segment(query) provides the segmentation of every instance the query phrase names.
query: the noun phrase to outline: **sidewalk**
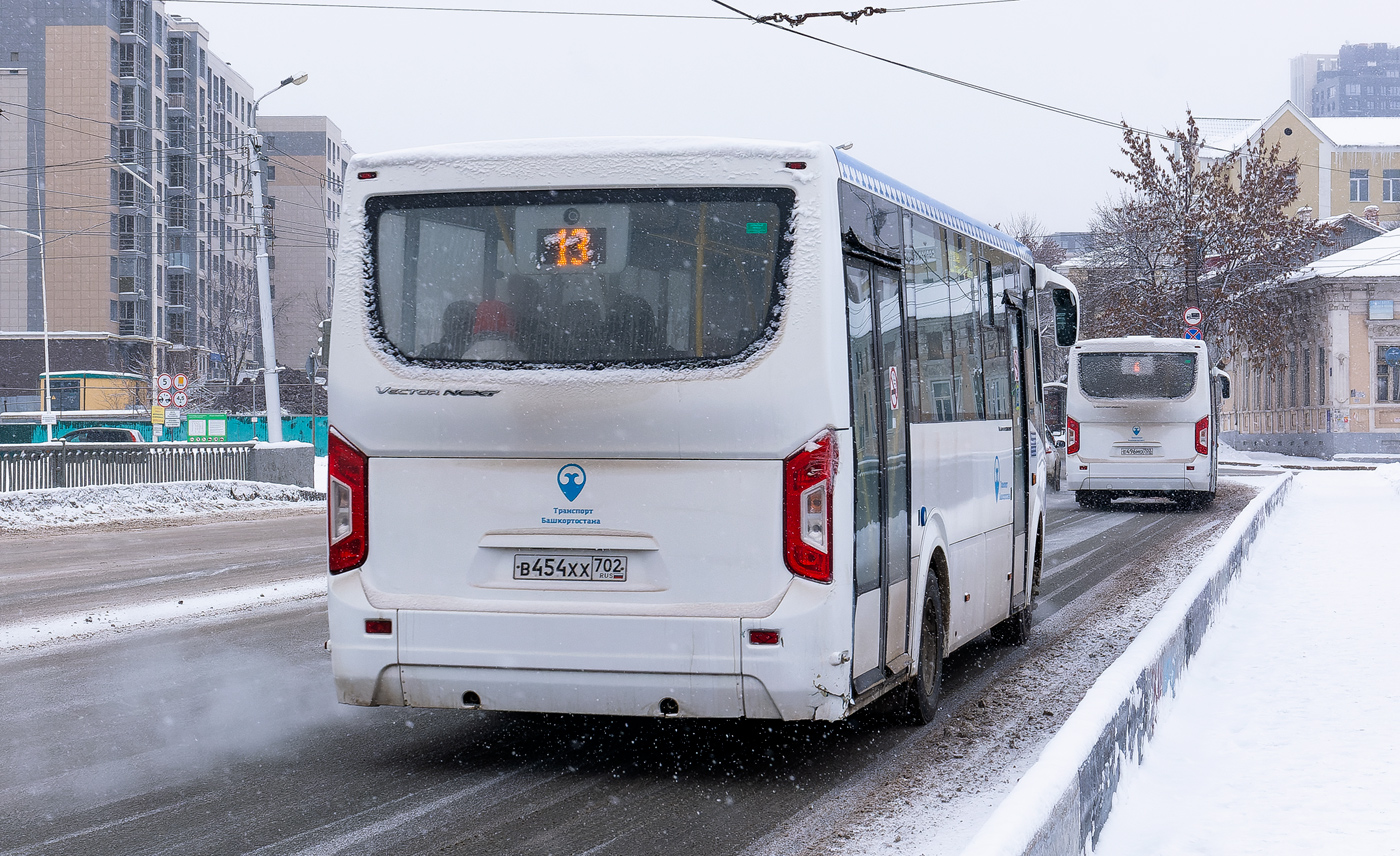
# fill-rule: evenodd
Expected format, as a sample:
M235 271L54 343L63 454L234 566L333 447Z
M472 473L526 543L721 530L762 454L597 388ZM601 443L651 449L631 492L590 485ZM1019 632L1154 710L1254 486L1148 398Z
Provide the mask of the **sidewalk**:
M1173 698L1167 702L1140 765L1126 768L1113 809L1094 854L1235 854L1400 853L1400 638L1400 622L1393 602L1400 573L1400 465L1387 465L1374 472L1301 472L1289 498L1270 520Z

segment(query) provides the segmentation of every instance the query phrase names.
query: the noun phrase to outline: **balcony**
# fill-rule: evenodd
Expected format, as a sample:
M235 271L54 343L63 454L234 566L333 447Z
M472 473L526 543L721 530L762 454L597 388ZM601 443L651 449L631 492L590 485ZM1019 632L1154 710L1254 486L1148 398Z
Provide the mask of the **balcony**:
M193 260L194 254L190 252L168 252L165 257L167 268L172 271L189 270L193 268Z

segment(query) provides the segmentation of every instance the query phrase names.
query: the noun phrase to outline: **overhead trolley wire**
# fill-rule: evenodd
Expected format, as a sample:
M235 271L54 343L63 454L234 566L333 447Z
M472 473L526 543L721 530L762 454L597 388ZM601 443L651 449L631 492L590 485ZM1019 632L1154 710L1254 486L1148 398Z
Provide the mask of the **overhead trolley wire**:
M706 15L692 14L533 9L515 9L447 6L401 5L331 2L303 2L299 0L167 0L173 2L208 5L259 6L302 8L322 8L473 13L610 18L737 21L750 17L740 12L741 18L725 15ZM1020 0L962 0L958 2L929 4L882 9L881 12L893 13L955 7L985 5L1013 2Z

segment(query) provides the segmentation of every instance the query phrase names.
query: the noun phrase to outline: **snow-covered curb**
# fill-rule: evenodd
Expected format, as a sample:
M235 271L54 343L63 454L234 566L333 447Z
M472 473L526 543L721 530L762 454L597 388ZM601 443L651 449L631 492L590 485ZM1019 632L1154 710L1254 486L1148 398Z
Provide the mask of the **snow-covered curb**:
M45 618L34 621L0 625L0 651L95 635L116 630L132 629L182 619L207 618L230 612L325 596L327 589L325 574L225 590L197 596L111 608L103 608Z
M1170 692L1196 649L1264 522L1284 498L1294 476L1285 473L1257 495L1121 656L1099 677L1036 762L988 820L964 852L964 856L997 856L1088 853L1106 822L1123 765L1139 757L1144 744L1152 735L1162 697Z
M29 490L0 493L0 532L30 531L50 528L141 521L152 519L202 517L226 511L307 507L308 503L324 502L325 494L311 489L292 485L232 480L202 481Z

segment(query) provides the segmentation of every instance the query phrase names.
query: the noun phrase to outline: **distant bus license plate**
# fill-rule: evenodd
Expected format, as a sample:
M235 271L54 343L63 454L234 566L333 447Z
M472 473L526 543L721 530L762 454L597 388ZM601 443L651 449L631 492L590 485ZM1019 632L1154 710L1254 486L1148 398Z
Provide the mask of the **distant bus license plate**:
M617 582L626 581L628 559L624 556L524 554L514 554L513 578L520 580L567 581L602 581Z
M1151 456L1153 453L1153 449L1149 447L1127 447L1120 450L1120 454L1124 456Z

